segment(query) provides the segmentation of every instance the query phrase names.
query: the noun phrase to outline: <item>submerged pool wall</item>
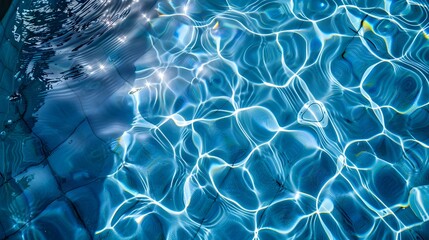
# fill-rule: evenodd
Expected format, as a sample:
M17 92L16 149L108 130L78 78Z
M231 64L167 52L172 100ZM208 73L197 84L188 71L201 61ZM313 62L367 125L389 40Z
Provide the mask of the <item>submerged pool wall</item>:
M68 198L60 188L47 159L52 151L38 135L32 131L36 120L34 115L43 103L45 97L41 93L47 89L48 85L44 82L29 77L21 73L27 66L24 59L36 52L31 52L31 46L25 44L26 38L23 33L24 28L22 16L16 16L32 6L32 1L28 0L21 1L13 0L6 13L7 1L2 3L1 13L5 12L0 25L0 146L0 239L40 238L42 236L48 236L60 239L90 239L92 235L89 231L78 212L78 206L69 199L79 199L90 196L86 193L78 194L69 193ZM97 213L91 210L92 217L97 217ZM42 61L45 56L39 56ZM37 76L36 71L33 76Z

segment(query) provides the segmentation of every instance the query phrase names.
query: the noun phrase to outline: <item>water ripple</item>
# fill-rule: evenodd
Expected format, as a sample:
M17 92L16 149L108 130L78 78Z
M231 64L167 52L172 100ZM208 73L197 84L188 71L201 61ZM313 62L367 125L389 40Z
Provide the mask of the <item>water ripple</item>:
M134 0L112 1L29 1L23 0L14 19L14 39L24 45L17 70L11 74L19 87L9 94L9 85L1 88L16 113L7 112L17 118L28 110L33 124L26 127L26 137L38 140L20 140L12 119L2 131L0 149L9 149L5 156L15 159L0 166L0 201L6 203L0 209L0 237L49 239L55 235L80 239L356 239L429 239L429 180L428 176L429 128L429 5L423 1L368 1L330 0L298 1L249 1L233 0L211 1L144 1ZM20 97L38 103L30 108L21 104ZM44 153L24 151L23 142ZM39 162L25 163L26 156L38 156ZM26 90L30 83L40 83L39 89Z

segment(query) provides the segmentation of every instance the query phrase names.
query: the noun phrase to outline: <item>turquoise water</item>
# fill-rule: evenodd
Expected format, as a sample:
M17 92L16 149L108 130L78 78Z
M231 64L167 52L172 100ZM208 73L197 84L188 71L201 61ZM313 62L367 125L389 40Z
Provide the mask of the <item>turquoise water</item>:
M429 5L426 1L330 0L251 1L229 0L210 1L100 0L24 0L14 2L0 24L1 56L0 75L0 239L429 239Z

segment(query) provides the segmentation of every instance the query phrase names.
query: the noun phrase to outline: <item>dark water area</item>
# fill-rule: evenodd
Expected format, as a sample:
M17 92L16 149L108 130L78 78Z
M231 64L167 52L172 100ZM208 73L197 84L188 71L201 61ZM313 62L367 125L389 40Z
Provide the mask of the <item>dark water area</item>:
M12 0L4 0L0 2L0 22L6 14L12 2Z
M0 239L429 239L429 11L429 4L424 1L355 1L351 0L267 1L224 0L220 1L64 0L24 0L0 2L0 226Z

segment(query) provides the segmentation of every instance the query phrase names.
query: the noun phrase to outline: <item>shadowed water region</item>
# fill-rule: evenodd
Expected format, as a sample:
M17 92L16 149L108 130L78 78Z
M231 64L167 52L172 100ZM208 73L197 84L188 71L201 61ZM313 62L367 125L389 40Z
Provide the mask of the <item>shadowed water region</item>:
M406 1L402 0L268 0L247 1L237 0L96 0L14 0L1 2L0 50L0 239L429 239L429 4L423 0Z

